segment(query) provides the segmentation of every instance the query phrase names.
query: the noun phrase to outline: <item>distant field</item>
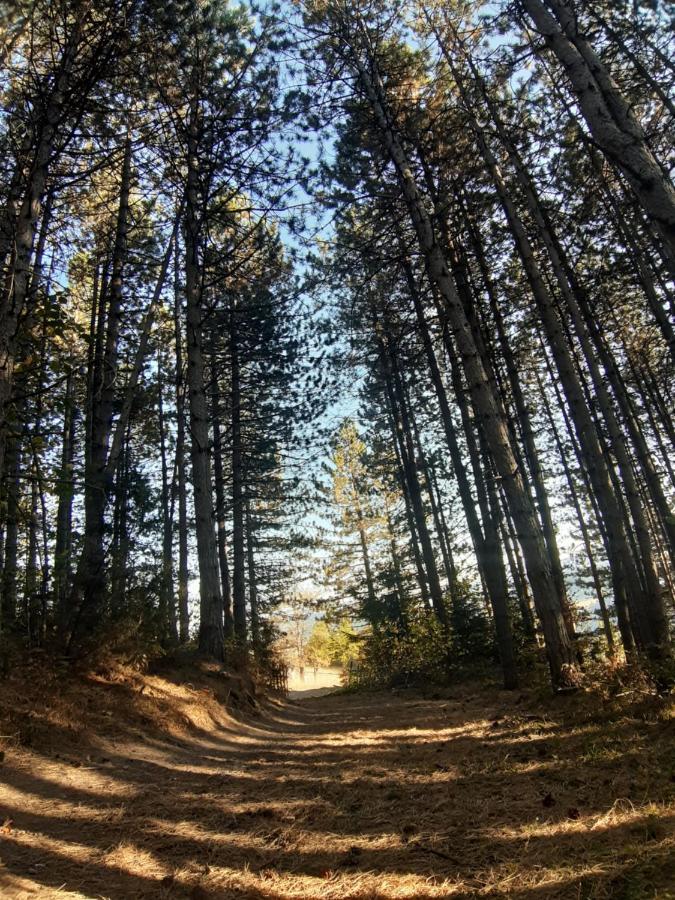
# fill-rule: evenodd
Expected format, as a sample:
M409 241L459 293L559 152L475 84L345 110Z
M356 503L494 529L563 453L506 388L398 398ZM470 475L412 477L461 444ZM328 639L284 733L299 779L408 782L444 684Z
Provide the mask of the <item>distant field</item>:
M289 671L289 695L292 697L312 694L316 691L323 691L341 686L342 669L338 667L320 667L316 670L311 667L305 667L303 671L296 667L291 667Z

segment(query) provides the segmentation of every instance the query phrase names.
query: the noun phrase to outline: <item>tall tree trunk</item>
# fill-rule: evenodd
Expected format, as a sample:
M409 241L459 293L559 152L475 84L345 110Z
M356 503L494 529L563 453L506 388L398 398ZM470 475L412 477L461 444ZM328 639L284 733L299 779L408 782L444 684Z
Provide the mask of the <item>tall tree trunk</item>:
M58 497L54 554L54 600L57 629L61 630L67 617L67 600L71 585L72 567L72 530L74 483L73 475L74 469L76 426L76 412L73 394L73 374L70 370L67 376L64 401L64 412L62 432L62 444L60 466L57 477L57 493Z
M391 124L391 117L388 113L384 90L371 53L367 66L356 53L352 61L364 91L370 103L386 149L396 168L399 183L417 236L429 279L443 298L466 376L474 410L484 429L497 470L503 481L524 553L529 578L545 637L552 680L555 686L565 684L574 665L574 652L568 634L554 580L544 539L532 502L528 496L510 443L507 426L502 417L478 351L463 307L449 273L446 259L434 233L433 226L412 174L411 165Z
M200 584L200 609L199 648L201 653L220 660L224 659L222 604L213 508L213 498L209 443L209 424L205 389L203 332L202 277L202 260L200 256L200 235L202 224L198 218L201 202L199 194L199 168L198 145L201 128L197 103L193 103L189 121L185 229L185 271L187 355L187 381L189 388L189 400L193 488Z
M0 298L0 478L4 467L4 434L7 410L12 394L15 347L18 324L26 302L30 281L30 265L37 225L46 188L50 165L53 161L54 144L66 101L81 34L81 19L70 32L63 50L63 54L56 67L42 116L35 129L35 140L29 160L22 160L19 165L26 165L27 171L23 196L17 199L16 214L11 207L4 211L4 218L0 231L0 239L5 243L9 238L9 246L0 246L0 265L5 261L7 251L10 257Z
M607 426L624 482L638 538L649 594L648 601L655 611L656 628L663 636L665 616L659 609L659 591L648 529L629 459L624 447L622 429L617 420L605 383L606 376L611 384L652 496L672 547L675 551L675 524L670 525L671 511L653 467L651 456L638 425L635 421L629 399L613 356L607 346L591 308L588 296L566 254L546 210L541 203L537 189L515 146L507 132L483 82L469 56L468 61L476 80L480 85L501 139L513 163L530 212L538 228L540 237L547 251L560 292L566 304L591 375L600 407ZM494 162L485 150L487 163L493 168ZM600 370L596 358L596 353L605 370L604 375Z
M47 488L39 456L35 455L35 463L39 496L41 533L40 564L40 585L39 594L40 616L40 628L39 641L41 645L45 644L50 623L48 603L49 599L50 571L50 530L49 515L47 507Z
M100 623L101 614L106 604L106 582L104 541L105 529L105 514L110 486L107 469L108 451L113 421L124 272L127 256L132 157L131 137L127 134L122 165L119 206L112 257L111 275L106 297L101 298L97 327L98 335L105 335L99 380L92 402L90 445L85 473L84 507L85 511L85 530L83 547L73 585L73 596L70 602L70 619L67 640L68 647L91 634ZM107 298L105 322L102 314L103 302Z
M430 478L428 464L424 451L418 425L408 387L403 378L401 380L412 433L414 455L417 462L417 469L421 474L425 492L429 500L429 507L445 572L448 589L451 595L456 582L454 563L451 550L446 540L446 533L441 524L441 517L440 512Z
M578 29L577 20L569 4L563 0L520 0L521 6L530 16L536 27L564 68L578 101L580 110L596 143L615 166L626 178L645 211L660 232L667 250L671 271L675 274L675 190L649 146L647 138L631 106L623 96L604 63Z
M178 634L174 590L173 549L173 521L171 513L171 503L166 440L166 428L164 412L162 367L163 362L158 346L157 361L158 401L158 420L162 485L161 499L162 507L162 553L160 583L160 635L162 640L168 639L174 646L178 640Z
M410 539L410 545L417 575L417 580L423 605L427 609L430 605L430 600L427 577L423 561L411 503L409 490L401 452L401 445L400 434L391 401L391 394L387 385L384 384L384 400L387 410L387 414L396 461L397 480L403 497L407 528Z
M176 367L175 372L176 432L175 465L178 502L178 573L177 596L179 627L179 639L181 644L186 644L189 640L188 550L187 493L187 485L185 451L185 439L186 427L182 327L182 316L179 281L179 260L178 243L176 243L174 290L174 322Z
M671 458L675 450L675 445L666 446L667 435L663 436L661 425L657 420L651 388L648 384L642 383L641 404L650 426L651 432L658 448L661 462L665 470L671 492L675 487L675 471ZM629 368L633 378L641 381L641 377L631 360L629 360Z
M125 441L120 452L120 464L116 470L115 489L115 501L113 513L113 538L112 542L110 606L113 613L120 613L125 607L127 594L131 537L129 531L129 479L131 464L130 436L127 430Z
M608 561L612 553L610 540L600 506L592 484L576 434L557 382L556 376L543 344L540 338L541 353L547 368L550 384L552 385L558 408L562 415L564 424L577 461L578 470L584 483L586 493L591 503L599 529L602 536ZM617 572L610 567L610 572L619 628L624 649L627 655L633 654L636 648L635 636L629 614L626 584ZM632 553L629 547L627 552Z
M643 594L638 573L628 546L625 524L619 500L612 486L612 475L598 438L598 434L586 401L553 299L547 287L523 224L507 189L495 158L476 123L476 135L487 165L490 171L527 277L552 352L583 453L586 467L602 513L609 540L610 560L614 581L625 581L633 616L639 629L641 648L657 658L667 652L667 641L664 637L661 620L650 612L658 606L658 598L651 591L646 609L643 603Z
M469 233L490 305L496 328L499 352L504 361L527 465L534 490L539 514L548 551L550 556L553 575L557 588L570 639L574 641L576 637L573 615L566 589L556 533L540 460L540 455L536 445L530 411L522 389L520 375L485 256L481 238L463 202L463 198L457 197L462 206Z
M242 408L238 311L234 300L230 313L231 406L232 446L232 513L233 525L232 540L233 562L232 596L235 637L241 646L245 646L247 639L247 627L245 581L244 489L244 465L242 439Z
M30 646L38 646L40 641L40 623L41 607L38 586L38 530L39 526L38 519L39 499L36 469L31 458L31 464L27 470L30 478L30 500L27 532L27 547L25 565L24 592L25 618L27 626L27 636ZM32 458L34 452L34 447L30 447L29 453Z
M416 528L420 543L433 609L439 621L445 628L449 623L432 543L426 521L426 517L418 478L414 447L409 416L404 394L403 385L396 353L384 335L380 324L376 322L381 363L400 440L400 450Z
M138 386L150 345L151 332L167 277L172 255L176 244L181 208L177 211L173 229L169 238L151 298L142 320L132 364L122 401L120 413L113 432L106 464L106 473L108 480L112 481L118 460L131 417L132 409L137 398Z
M452 541L445 514L444 507L444 502L435 467L427 458L425 470L426 478L429 490L435 497L435 504L438 515L439 538L445 547L444 560L447 558L447 565L449 568L449 576L453 585L457 582L458 576L452 545Z
M22 436L16 432L7 435L7 467L5 481L5 501L6 505L5 524L5 547L2 577L2 624L3 634L13 630L16 626L17 608L17 576L19 519L21 494L20 474L22 463Z
M576 374L573 360L556 313L554 303L538 265L525 228L507 188L496 159L473 112L461 78L445 47L444 54L454 72L482 154L495 186L529 283L557 366L584 454L585 462L605 520L610 543L610 561L616 582L623 576L627 583L634 608L640 604L640 592L637 573L633 567L630 554L626 554L626 536L619 504L611 486L611 476ZM555 269L560 270L556 247L540 207L532 184L503 128L497 111L484 90L485 96L502 139L511 153L532 212ZM654 642L645 634L645 646L652 646ZM482 87L482 82L469 59L474 75ZM574 299L567 290L566 299L573 303ZM560 271L559 285L565 281ZM548 522L552 529L549 511ZM542 509L546 513L547 503Z
M398 616L400 623L404 629L407 627L407 600L403 577L401 561L399 551L397 545L393 520L390 506L385 497L385 509L387 528L387 533L390 553L394 576L394 582L397 596L398 606Z
M602 189L608 221L614 224L617 234L623 243L637 278L641 286L650 309L659 327L670 352L671 358L675 363L675 330L662 303L644 251L640 243L639 237L627 222L620 205L607 183L599 153L591 143L587 141L587 149Z
M542 404L563 468L566 481L579 526L591 573L593 583L600 610L602 623L610 654L614 653L614 638L599 571L596 563L590 534L569 463L545 389L538 372L536 372L537 382L539 387Z
M377 612L377 601L370 557L365 519L356 481L353 472L351 472L352 492L354 498L356 523L366 582L368 601L367 606L364 612L367 619L372 622Z
M254 528L248 494L245 499L245 518L247 557L248 587L249 603L251 622L251 637L255 653L261 649L261 636L256 569L255 562L255 545Z
M486 590L494 621L505 687L510 690L518 685L517 670L508 603L507 581L496 521L493 514L493 506L490 502L491 458L487 448L487 438L471 413L463 382L460 361L450 335L448 318L434 291L439 317L442 323L442 339L449 361L453 388L461 416L475 483L478 506L481 512L482 526L478 521L459 448L451 446L450 431L453 427L448 411L441 413L459 488L476 553L481 580ZM424 338L425 318L420 307L417 316L418 325L422 330L423 343L427 344L428 338ZM431 362L430 343L427 348L427 360ZM484 444L482 458L478 445L479 441ZM447 396L441 406L447 406ZM459 466L454 462L458 457Z
M212 368L213 457L214 461L214 474L216 497L216 512L219 561L223 600L224 630L226 639L231 639L234 635L234 625L232 605L232 596L227 549L227 539L225 509L225 486L221 424L220 393L216 371L216 362L214 353Z
M39 646L42 641L46 625L42 612L43 601L42 594L42 580L38 583L39 555L39 525L38 516L40 507L41 491L44 497L44 485L40 470L38 446L42 439L42 421L44 405L44 388L46 377L47 353L47 301L44 302L42 312L38 372L35 386L36 400L33 413L34 420L29 441L30 462L28 468L30 479L30 510L28 524L28 545L26 559L25 583L24 587L28 638L31 645ZM36 294L40 277L46 227L42 227L31 286L29 293Z
M523 633L532 644L537 642L537 631L535 619L533 614L529 587L520 555L516 537L512 532L512 528L505 502L504 500L505 511L500 521L500 531L503 545L507 559L513 585L518 603Z
M504 671L505 687L511 688L517 685L514 651L509 621L506 580L500 555L493 539L488 541L483 532L477 513L466 468L458 442L447 396L430 335L425 313L410 265L405 261L406 272L410 294L413 300L418 328L424 347L431 379L439 405L444 432L466 519L477 560L479 572L486 587L496 626L501 626L497 638ZM459 401L464 396L463 392L456 391ZM469 429L465 427L467 438L471 438Z

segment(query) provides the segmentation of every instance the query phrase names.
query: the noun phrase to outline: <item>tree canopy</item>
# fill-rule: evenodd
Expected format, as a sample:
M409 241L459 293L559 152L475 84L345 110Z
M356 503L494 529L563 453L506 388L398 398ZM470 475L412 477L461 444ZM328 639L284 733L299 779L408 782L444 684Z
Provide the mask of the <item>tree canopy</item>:
M201 655L218 660L264 659L273 651L275 614L308 583L328 621L357 623L360 666L379 679L443 679L472 666L500 667L505 687L514 688L532 666L546 665L554 689L574 689L591 657L623 658L661 684L671 681L675 545L673 442L675 223L671 25L666 4L521 0L509 3L355 0L307 0L288 6L207 0L25 1L3 13L0 242L0 625L5 659L40 647L76 659L111 644L168 652L192 642ZM310 642L315 660L346 659L350 653L326 624L317 624Z

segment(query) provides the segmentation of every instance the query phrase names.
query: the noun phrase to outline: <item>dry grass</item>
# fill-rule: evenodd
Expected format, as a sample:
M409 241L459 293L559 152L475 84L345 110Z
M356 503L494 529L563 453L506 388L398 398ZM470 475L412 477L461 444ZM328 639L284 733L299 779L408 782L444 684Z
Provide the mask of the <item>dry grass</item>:
M0 771L0 896L10 898L268 898L430 898L434 897L585 898L674 898L673 777L672 721L662 707L645 711L580 696L550 700L545 709L530 696L477 687L455 689L442 699L391 693L329 696L284 706L268 704L254 717L236 718L219 703L235 691L241 705L249 706L250 685L205 672L159 678L112 670L74 681L36 671L32 681L4 683L0 711L5 758Z

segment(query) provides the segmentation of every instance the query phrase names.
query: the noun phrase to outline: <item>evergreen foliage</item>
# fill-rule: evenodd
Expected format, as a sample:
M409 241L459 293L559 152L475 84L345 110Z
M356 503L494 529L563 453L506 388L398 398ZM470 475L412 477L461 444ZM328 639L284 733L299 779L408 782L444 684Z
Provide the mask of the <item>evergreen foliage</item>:
M476 665L500 664L505 687L514 688L532 663L547 666L554 689L575 688L592 652L625 659L663 684L670 680L675 581L673 376L675 372L675 196L669 164L673 150L672 34L663 4L521 0L511 3L357 0L310 0L285 7L200 0L34 1L3 11L0 141L0 625L5 655L46 648L76 659L103 646L128 645L130 635L157 653L190 644L213 660L270 658L276 611L306 589L327 621L354 626L315 626L314 658L357 659L368 683L442 679Z

